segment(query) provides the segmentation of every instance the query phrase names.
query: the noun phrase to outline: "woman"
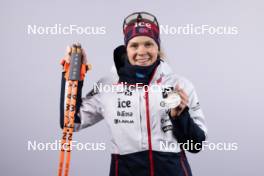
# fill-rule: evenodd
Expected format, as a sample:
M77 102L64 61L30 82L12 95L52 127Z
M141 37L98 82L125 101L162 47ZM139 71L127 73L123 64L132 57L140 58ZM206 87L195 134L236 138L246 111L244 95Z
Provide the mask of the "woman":
M207 130L204 121L204 117L198 101L196 93L191 83L187 80L174 74L167 63L161 58L159 30L159 26L156 18L151 14L144 12L136 12L125 18L123 27L124 37L124 45L117 47L114 52L114 57L116 72L112 75L101 79L97 84L98 86L115 85L121 85L125 89L109 92L99 91L99 89L94 89L81 100L81 89L79 89L77 101L77 112L75 116L75 132L93 125L103 119L106 120L112 134L112 151L110 171L110 176L151 176L192 175L191 170L185 155L184 151L197 152L201 150L201 144L205 139ZM63 128L65 85L64 75L62 81L61 106L61 126ZM69 55L63 60L69 63ZM160 87L159 92L151 87ZM83 61L86 65L86 57ZM82 87L83 81L79 81ZM67 72L65 69L63 75Z

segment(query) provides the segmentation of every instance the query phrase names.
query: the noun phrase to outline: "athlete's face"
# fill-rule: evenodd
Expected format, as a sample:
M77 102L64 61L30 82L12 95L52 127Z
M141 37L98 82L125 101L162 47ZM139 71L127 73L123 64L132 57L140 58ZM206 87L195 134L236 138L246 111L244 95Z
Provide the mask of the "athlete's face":
M155 41L151 38L146 36L138 36L133 38L128 42L127 47L127 53L129 61L131 65L145 66L149 66L153 64L157 59L159 50L158 51L158 46Z

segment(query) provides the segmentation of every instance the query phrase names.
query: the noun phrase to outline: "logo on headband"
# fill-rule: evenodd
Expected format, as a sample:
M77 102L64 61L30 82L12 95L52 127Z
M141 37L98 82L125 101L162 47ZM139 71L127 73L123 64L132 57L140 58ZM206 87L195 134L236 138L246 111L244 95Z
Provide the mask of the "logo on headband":
M150 29L151 29L151 24L143 21L135 23L134 27L146 27Z
M142 34L147 34L151 32L150 29L142 28L136 28L136 32Z

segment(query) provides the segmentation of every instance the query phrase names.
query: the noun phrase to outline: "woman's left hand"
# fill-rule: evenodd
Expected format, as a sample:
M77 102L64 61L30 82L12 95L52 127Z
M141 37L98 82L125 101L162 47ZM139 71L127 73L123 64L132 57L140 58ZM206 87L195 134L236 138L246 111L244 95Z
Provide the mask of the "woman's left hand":
M170 116L174 118L177 118L187 106L188 104L188 96L184 90L179 87L179 85L176 85L175 89L178 94L179 94L181 98L181 102L180 105L175 108L172 108L170 112Z

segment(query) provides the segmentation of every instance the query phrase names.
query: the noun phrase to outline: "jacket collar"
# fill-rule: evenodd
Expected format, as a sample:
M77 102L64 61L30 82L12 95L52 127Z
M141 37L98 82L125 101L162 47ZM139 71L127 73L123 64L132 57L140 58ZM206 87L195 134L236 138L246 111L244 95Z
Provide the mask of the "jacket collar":
M171 68L168 63L161 59L161 61L159 65L158 66L155 71L152 79L151 80L150 84L159 83L162 79L164 76L168 75L173 74L173 72ZM113 76L114 80L117 80L117 82L119 78L117 72L115 65L113 65L111 69L111 72Z

